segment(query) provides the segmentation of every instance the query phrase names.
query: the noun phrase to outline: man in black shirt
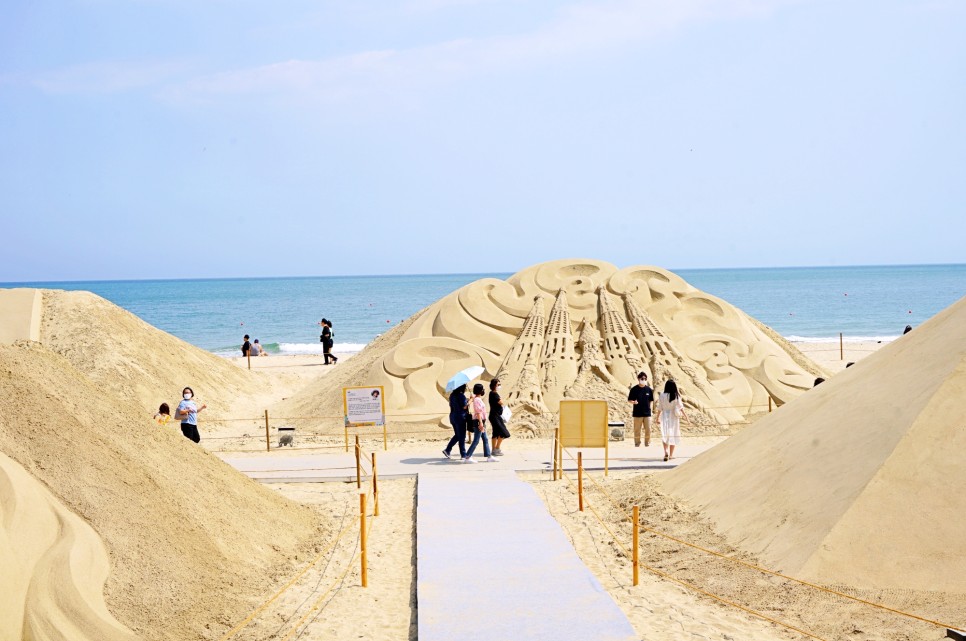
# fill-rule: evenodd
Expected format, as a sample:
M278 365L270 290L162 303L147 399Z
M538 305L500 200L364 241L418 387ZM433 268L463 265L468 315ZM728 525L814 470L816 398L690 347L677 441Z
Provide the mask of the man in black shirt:
M245 334L244 337L244 341L241 347L241 352L242 350L243 357L248 356L251 348L251 345L249 341L249 335Z
M654 398L652 389L647 385L647 374L643 371L638 374L638 384L630 388L628 400L633 406L632 414L634 427L635 447L639 447L641 443L641 428L644 427L644 443L645 447L649 446L650 440L650 420Z

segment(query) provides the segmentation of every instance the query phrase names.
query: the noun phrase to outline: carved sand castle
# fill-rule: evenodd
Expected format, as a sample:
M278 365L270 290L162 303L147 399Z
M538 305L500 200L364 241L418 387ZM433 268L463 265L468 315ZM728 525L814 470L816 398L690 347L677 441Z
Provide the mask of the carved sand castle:
M527 435L551 429L561 400L567 398L597 398L609 401L612 420L623 420L629 413L627 390L642 370L659 386L672 377L681 389L692 421L708 430L742 421L750 414L766 411L770 400L779 406L811 388L818 369L735 307L695 288L673 273L656 267L638 266L620 269L606 262L591 260L562 260L534 265L503 281L489 277L470 284L427 307L402 336L396 345L370 367L366 383L386 386L388 412L403 420L445 423L448 407L444 393L446 381L456 372L472 364L485 367L484 380L498 375L514 415L510 429Z

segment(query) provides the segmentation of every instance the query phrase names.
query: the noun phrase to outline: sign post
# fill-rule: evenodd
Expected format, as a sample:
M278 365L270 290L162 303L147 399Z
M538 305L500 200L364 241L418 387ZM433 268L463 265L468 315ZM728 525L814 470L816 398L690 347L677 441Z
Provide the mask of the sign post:
M349 427L370 426L385 426L385 414L384 391L382 386L369 386L365 387L343 387L343 400L345 425L347 437ZM384 428L384 448L386 439L386 433Z
M609 460L608 407L606 400L561 400L559 414L560 428L559 447L594 448L605 448L605 463L604 474L608 476Z

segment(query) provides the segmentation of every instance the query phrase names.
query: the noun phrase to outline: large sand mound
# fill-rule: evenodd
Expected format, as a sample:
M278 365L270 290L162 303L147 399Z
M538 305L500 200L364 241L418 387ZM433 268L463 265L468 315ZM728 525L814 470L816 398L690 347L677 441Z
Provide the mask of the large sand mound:
M292 555L311 547L320 533L319 517L310 509L293 503L254 483L181 435L177 427L158 428L140 409L78 373L69 361L38 344L23 342L0 348L0 449L46 486L55 497L92 526L107 546L112 570L105 585L108 608L121 623L147 638L180 640L210 637L208 626L229 625L245 615L253 600L267 588L274 572L289 572ZM75 615L60 608L35 607L34 598L47 598L44 592L27 591L24 602L6 600L24 580L21 572L0 574L0 630L9 630L12 618L35 612L45 629L62 629ZM49 539L49 518L32 518L11 524L11 518L26 514L17 497L30 490L15 474L13 484L0 488L0 541L35 536L38 546ZM68 581L45 582L63 590L56 600L67 605L73 585ZM68 528L60 533L64 545L78 544ZM88 552L62 553L56 562L84 557ZM69 568L41 568L42 572L69 573ZM92 586L104 582L97 571L89 578ZM68 634L58 638L81 638Z
M636 383L637 371L646 371L658 386L673 377L681 390L692 420L707 431L718 431L767 409L770 400L780 405L807 391L821 370L780 337L724 301L696 289L675 274L656 267L638 266L622 269L596 260L561 260L530 266L504 281L491 278L481 279L449 294L416 316L403 332L393 331L376 349L368 350L351 368L301 392L299 405L308 410L311 396L336 389L337 384L365 384L385 386L387 411L399 420L446 424L448 409L444 386L454 373L473 364L485 367L482 381L499 376L514 416L510 429L526 434L545 432L552 424L562 398L599 398L610 402L611 420L629 419L628 387Z
M700 508L728 538L780 570L814 580L877 588L902 588L966 593L966 539L962 527L966 506L966 470L961 459L966 447L966 297L915 330L668 475L663 485L673 494Z
M244 370L219 357L155 328L129 312L91 293L80 291L41 290L43 311L40 326L40 342L69 360L75 368L112 393L116 398L135 403L146 411L154 412L161 402L175 403L180 400L183 387L190 386L209 407L207 419L223 416L232 408L264 393L272 383L260 373Z

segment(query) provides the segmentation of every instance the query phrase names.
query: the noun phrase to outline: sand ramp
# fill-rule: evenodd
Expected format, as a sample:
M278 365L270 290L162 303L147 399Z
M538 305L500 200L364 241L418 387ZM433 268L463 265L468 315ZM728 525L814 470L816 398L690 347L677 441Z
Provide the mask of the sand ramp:
M918 328L699 457L670 473L664 483L668 491L702 510L728 538L766 561L770 566L801 577L868 588L931 590L966 593L966 541L962 528L962 515L966 513L966 470L961 459L966 446L966 301L962 299Z
M487 470L476 473L453 470L420 474L417 486L417 584L420 641L481 641L511 639L547 640L592 639L607 641L629 641L637 638L627 618L585 565L533 489L511 471Z

